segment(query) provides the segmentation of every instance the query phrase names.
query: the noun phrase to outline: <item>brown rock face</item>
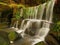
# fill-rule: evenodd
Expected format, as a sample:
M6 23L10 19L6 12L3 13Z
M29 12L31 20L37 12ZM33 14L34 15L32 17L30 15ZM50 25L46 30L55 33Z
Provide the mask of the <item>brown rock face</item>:
M0 2L6 3L9 4L21 4L27 7L31 7L39 5L44 3L50 0L0 0Z
M36 6L45 2L49 0L12 0L15 2L19 4L22 4L26 6Z

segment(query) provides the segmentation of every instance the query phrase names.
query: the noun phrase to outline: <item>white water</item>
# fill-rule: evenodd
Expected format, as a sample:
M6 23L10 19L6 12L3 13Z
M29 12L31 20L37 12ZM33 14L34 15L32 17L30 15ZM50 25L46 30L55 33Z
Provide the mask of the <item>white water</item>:
M44 22L43 27L45 27L49 28L50 26L49 22L50 23L52 23L53 14L53 10L55 2L55 0L52 0L48 2L46 12L46 18L45 16L46 19L49 23Z
M16 30L18 30L18 26L19 20L20 18L17 20L16 20L11 28L12 28ZM22 17L23 15L23 9L21 8L22 9L18 9L16 10L20 11L20 17Z
M52 17L53 13L53 9L55 2L55 0L52 0L47 3L44 3L45 4L41 5L41 9L38 10L37 8L40 8L38 7L33 8L35 7L29 8L30 11L33 10L34 10L33 14L28 16L28 18L23 20L21 24L21 26L19 30L15 32L20 33L21 33L22 38L29 37L28 41L30 39L32 41L32 45L34 45L39 42L44 41L45 41L45 38L50 30L49 26L50 28L50 24L52 21L53 15ZM34 32L33 31L33 28L31 31L29 27L33 26L31 25L36 25L34 26L33 27L37 26L35 27L40 27L41 25L42 24L42 27L37 29L34 29L35 33L35 35L34 36L30 36L29 30L30 31ZM44 21L43 18L42 20L43 16L44 10L46 7L46 13ZM26 32L26 29L28 29L28 34L24 33ZM33 24L34 23L38 24L37 25ZM25 21L27 21L26 25L25 22ZM47 4L47 7L46 5ZM31 13L32 13L33 12L31 12ZM32 17L31 18L31 16L32 16ZM37 17L38 16L40 17ZM42 23L42 22L43 22L44 23ZM17 27L17 26L16 25L16 27Z
M30 8L32 9L29 8L29 10L33 9L32 10L34 9L35 13L33 13L33 18L30 17L32 16L28 17L28 19L23 20L21 26L20 30L22 28L24 23L26 20L37 21L37 15L41 16L39 18L40 21L42 21L42 19L45 7L46 3L43 4L43 5L35 7ZM39 8L40 7L42 8L38 10L37 8ZM37 14L38 13L40 14ZM34 14L35 14L35 15L34 16Z
M38 17L37 18L42 20L43 15L45 7L46 7L46 3L42 4L37 8L39 8L38 11L37 15Z
M32 45L34 45L39 42L41 41L45 41L45 37L46 37L50 29L49 26L50 28L50 24L48 24L52 22L52 19L53 15L52 17L53 13L53 9L55 2L55 0L53 0L49 1L49 3L47 4L46 11L46 19L48 22L49 23L44 22L42 27L39 32L40 33L38 33L41 38L40 39L36 38L38 39L35 39L35 43L34 41Z

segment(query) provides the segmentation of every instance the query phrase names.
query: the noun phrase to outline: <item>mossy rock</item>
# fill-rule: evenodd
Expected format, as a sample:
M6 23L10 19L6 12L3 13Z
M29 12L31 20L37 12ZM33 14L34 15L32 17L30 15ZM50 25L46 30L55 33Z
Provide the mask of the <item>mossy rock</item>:
M40 42L35 45L46 45L46 43L42 42Z
M9 40L7 36L8 36L7 32L1 31L0 32L0 45L9 45Z
M8 33L4 31L0 31L0 36L5 37L3 38L8 38Z
M14 31L10 32L9 31L8 37L10 41L15 41L13 40L17 39L18 36L16 32Z
M8 41L6 40L2 37L0 37L0 45L9 45Z

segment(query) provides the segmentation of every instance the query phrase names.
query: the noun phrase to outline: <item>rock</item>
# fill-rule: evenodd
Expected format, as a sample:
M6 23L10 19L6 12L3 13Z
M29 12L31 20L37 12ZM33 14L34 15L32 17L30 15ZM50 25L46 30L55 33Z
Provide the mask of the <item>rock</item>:
M50 35L49 34L46 38L46 40L47 44L52 45L59 45L59 44L55 38Z
M9 40L7 36L7 33L3 31L0 31L0 45L9 45Z

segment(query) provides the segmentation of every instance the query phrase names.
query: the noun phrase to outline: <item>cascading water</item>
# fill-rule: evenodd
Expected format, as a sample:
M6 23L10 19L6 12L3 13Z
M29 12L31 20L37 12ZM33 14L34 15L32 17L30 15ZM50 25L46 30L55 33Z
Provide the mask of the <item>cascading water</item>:
M22 21L21 28L20 29L22 28L25 21L27 20L32 20L32 21L35 21L37 19L37 15L39 15L39 20L42 20L43 14L44 12L45 5L46 3L44 3L43 5L37 7L34 7L35 10L33 11L37 13L34 13L35 15L32 14L33 15L33 19L30 18L31 16L28 18ZM39 8L40 7L41 9L39 9L39 10L37 8ZM39 14L36 14L39 13ZM32 8L33 9L33 7ZM37 11L38 10L38 11Z
M15 30L18 30L18 25L20 17L22 17L23 13L23 9L21 8L16 8L18 9L14 9L14 15L15 15L17 16L15 16L16 20L12 26L11 28ZM15 13L15 11L16 11L16 12ZM18 14L16 14L16 13L17 13Z
M52 21L52 19L53 15L52 17L53 13L53 9L55 2L55 0L50 0L50 1L41 5L40 6L42 8L38 9L40 7L38 6L36 7L29 8L29 10L31 13L32 14L28 16L28 18L23 20L21 25L20 29L16 31L16 32L21 34L22 38L22 39L27 38L28 38L28 39L32 44L30 45L34 45L39 42L44 41L45 41L45 38L48 33L50 29L49 26L50 28L50 24ZM43 18L42 20L43 16L44 10L46 7L46 13L44 21ZM32 13L31 10L35 11ZM42 27L41 25L42 23ZM27 21L27 22L26 23L26 21Z
M43 25L38 34L41 34L38 36L42 36L41 37L40 41L38 38L37 42L35 39L35 43L34 41L33 45L41 41L42 41L46 40L44 39L48 33L50 29L49 26L50 28L50 24L52 21L53 9L55 2L55 0L52 0L48 2L46 9L46 17L45 17L48 22L43 22Z
M50 29L49 26L50 28L50 24L48 24L52 22L53 9L55 2L55 0L52 0L48 2L46 12L46 20L49 22L43 22L43 25L38 34L40 34L39 37L40 35L42 39L36 41L35 39L35 43L34 41L33 45L41 41L42 41L46 40L44 39L48 33Z

